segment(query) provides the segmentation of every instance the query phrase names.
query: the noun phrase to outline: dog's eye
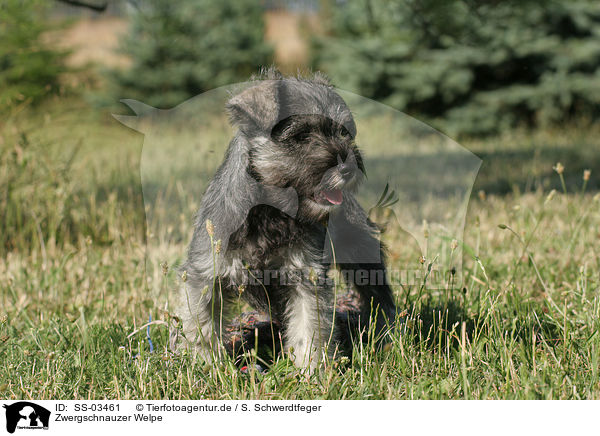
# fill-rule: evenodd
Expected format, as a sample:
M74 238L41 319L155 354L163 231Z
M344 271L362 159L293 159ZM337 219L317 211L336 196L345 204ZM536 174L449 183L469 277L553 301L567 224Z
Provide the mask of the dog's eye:
M351 138L351 134L350 133L345 126L342 125L340 129L340 134L345 138Z
M309 139L309 135L308 132L302 131L298 132L297 132L292 135L291 140L295 142L305 142Z

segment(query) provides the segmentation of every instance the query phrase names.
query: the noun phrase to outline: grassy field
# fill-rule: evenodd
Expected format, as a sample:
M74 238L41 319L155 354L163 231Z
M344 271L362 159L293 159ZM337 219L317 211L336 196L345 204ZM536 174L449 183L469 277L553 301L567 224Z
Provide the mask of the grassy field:
M66 399L205 398L234 399L259 398L293 399L600 399L600 199L597 193L600 170L600 131L585 125L537 132L513 132L483 141L466 141L462 144L484 159L469 206L464 237L464 283L441 290L394 285L403 320L389 348L376 352L369 346L356 346L351 359L340 359L310 377L300 374L287 359L280 358L266 374L243 374L229 361L211 367L188 355L172 355L167 349L171 268L162 276L165 248L146 224L140 174L142 136L122 126L106 113L95 113L76 100L20 113L0 123L0 398ZM427 268L402 233L389 232L391 269ZM167 229L169 256L182 257L189 238L192 210L188 210L176 228ZM155 322L149 329L155 351L150 352L145 325L150 315ZM562 179L553 168L559 161L565 166ZM593 170L584 187L584 169Z

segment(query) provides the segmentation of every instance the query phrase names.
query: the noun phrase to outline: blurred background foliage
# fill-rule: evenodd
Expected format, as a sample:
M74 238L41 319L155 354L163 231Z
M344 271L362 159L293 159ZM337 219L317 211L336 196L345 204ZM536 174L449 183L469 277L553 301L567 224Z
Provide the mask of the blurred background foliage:
M154 107L172 107L193 96L217 87L246 80L262 66L272 63L272 49L264 40L263 7L254 0L182 0L175 2L168 0L147 0L139 3L132 15L129 30L119 47L133 62L127 70L114 70L110 76L117 89L116 94L141 100Z
M364 0L346 3L343 7L328 8L332 18L326 21L326 34L313 40L313 65L332 74L339 86L388 104L426 121L448 133L476 135L494 133L517 126L539 126L566 121L575 117L596 115L600 98L600 2L587 0L527 0L523 1L457 0L408 0L392 2L384 0Z
M51 23L44 19L48 11L48 2L41 0L1 0L0 5L0 113L6 112L9 108L26 104L36 104L49 95L54 95L60 91L59 76L66 71L65 59L68 52L56 48L43 36L57 27L57 23Z
M582 119L590 121L597 119L600 100L600 3L592 0L358 0L354 1L314 0L263 1L245 0L128 0L3 0L0 9L0 102L5 110L24 102L35 103L70 84L61 78L68 66L94 66L94 102L114 104L121 98L135 98L157 107L172 107L200 93L227 84L245 81L262 66L274 63L287 73L312 67L327 72L336 86L387 104L420 119L450 135L460 137L496 134L516 127L543 127ZM57 39L51 30L67 16L73 26Z

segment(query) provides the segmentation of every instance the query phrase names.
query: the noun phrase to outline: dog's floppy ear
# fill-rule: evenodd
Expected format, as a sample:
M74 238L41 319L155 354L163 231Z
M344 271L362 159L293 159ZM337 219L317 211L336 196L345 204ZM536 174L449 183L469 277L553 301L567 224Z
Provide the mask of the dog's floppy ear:
M279 88L281 81L277 80L266 80L247 89L229 100L226 105L232 124L237 126L243 131L247 133L252 131L269 132L277 120L279 113Z

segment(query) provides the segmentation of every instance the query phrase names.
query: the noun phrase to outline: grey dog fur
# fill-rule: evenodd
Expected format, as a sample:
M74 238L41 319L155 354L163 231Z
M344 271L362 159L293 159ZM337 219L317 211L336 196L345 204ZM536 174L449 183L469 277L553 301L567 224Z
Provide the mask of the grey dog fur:
M257 309L267 312L282 325L284 350L299 367L313 369L325 358L332 355L342 333L334 322L334 294L327 274L335 259L337 267L347 271L363 270L379 273L381 281L366 284L350 279L360 298L362 319L366 327L370 318L376 317L376 329L379 334L395 319L395 304L387 280L383 252L377 237L377 230L351 193L364 173L362 158L355 143L356 127L350 110L323 75L316 73L307 77L285 77L271 68L252 81L249 87L231 98L226 105L232 125L238 129L228 148L225 158L208 187L200 206L187 259L180 269L186 272L187 280L180 286L177 313L182 321L182 330L172 336L173 344L192 346L209 363L221 352L223 329L240 292L242 298ZM340 205L326 204L317 200L319 194L330 189L342 190L344 199ZM208 219L215 232L210 236L206 226ZM260 276L261 271L270 271L270 280ZM220 241L220 252L216 253L215 241ZM373 254L366 263L364 252Z

